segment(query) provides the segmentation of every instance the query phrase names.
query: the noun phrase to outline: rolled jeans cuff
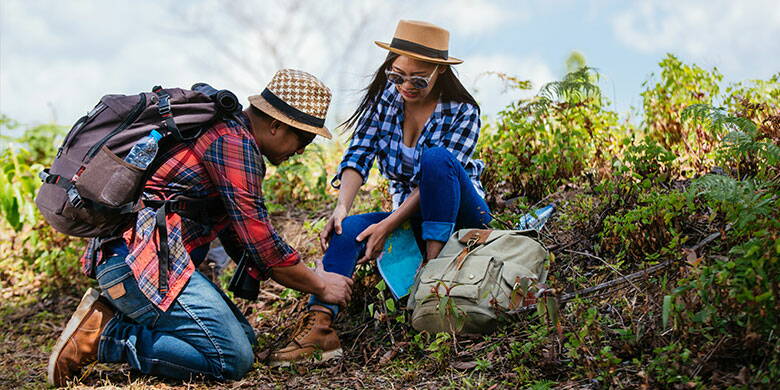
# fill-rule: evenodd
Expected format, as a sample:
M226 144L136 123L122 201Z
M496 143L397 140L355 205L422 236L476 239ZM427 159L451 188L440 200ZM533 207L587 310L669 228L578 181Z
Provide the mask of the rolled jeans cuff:
M422 226L422 236L423 240L431 240L443 242L447 242L449 238L452 234L456 223L449 222L423 221Z
M335 318L339 312L340 308L338 305L324 303L317 299L315 295L312 294L310 298L309 302L307 305L307 309L310 309L312 305L317 305L325 307L331 310L332 314L332 318Z

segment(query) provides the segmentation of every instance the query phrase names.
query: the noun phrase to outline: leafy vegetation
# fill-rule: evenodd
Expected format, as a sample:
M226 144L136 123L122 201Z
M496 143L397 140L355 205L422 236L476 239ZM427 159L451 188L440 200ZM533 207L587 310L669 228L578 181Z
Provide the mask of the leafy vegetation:
M337 365L271 370L261 363L246 380L251 384L283 383L294 388L325 382L332 386L353 386L357 381L371 387L396 385L447 388L525 387L530 388L769 388L780 382L780 324L780 112L780 76L724 85L722 74L667 56L659 62L659 70L643 84L641 122L621 117L597 88L598 74L579 57L570 61L570 73L560 81L543 86L537 96L512 103L485 127L476 153L488 164L482 178L497 227L514 225L520 216L541 204L556 203L557 212L541 232L541 241L551 250L549 293L538 308L503 318L497 333L481 336L418 333L409 327L409 314L390 295L372 267L358 269L352 303L338 325L347 357ZM9 302L0 315L3 326L17 320L29 325L39 320L56 322L50 330L32 332L45 347L36 350L19 329L0 339L3 352L21 345L41 362L84 284L91 283L77 273L77 260L82 243L59 235L43 224L32 202L38 185L37 170L51 159L63 129L53 125L29 128L21 138L7 140L0 156L0 220L0 276L3 298ZM339 146L321 145L281 166L269 170L263 191L283 234L310 261L321 255L315 237L327 217L337 194L328 184L344 148ZM284 342L305 300L268 282L259 303L239 302L258 332L260 357ZM355 213L387 209L386 182L375 175L356 203ZM87 383L95 385L127 382L116 366L99 368ZM632 275L640 270L651 270L639 277L589 294L575 292ZM42 298L54 312L39 317L32 301ZM8 383L26 383L20 370L9 368ZM514 87L528 89L530 82L504 75ZM157 387L159 382L135 377L132 382ZM459 311L445 300L440 305L445 314ZM20 126L3 116L3 129Z

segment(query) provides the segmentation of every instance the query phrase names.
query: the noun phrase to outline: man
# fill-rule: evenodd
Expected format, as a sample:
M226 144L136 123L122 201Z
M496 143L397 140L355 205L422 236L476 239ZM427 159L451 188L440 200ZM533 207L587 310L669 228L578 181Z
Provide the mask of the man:
M232 259L248 265L242 270L255 279L271 278L284 286L312 294L329 303L346 305L350 299L352 279L321 269L311 270L301 263L299 254L279 237L269 222L261 191L265 168L263 155L275 166L300 152L318 135L332 138L324 123L331 95L324 84L308 73L286 69L277 72L261 95L249 97L251 105L234 119L216 123L194 141L161 148L159 163L144 188L144 201L182 200L161 220L154 208L139 210L135 225L125 230L120 239L104 245L94 239L82 259L83 270L96 276L102 292L92 289L86 293L53 349L48 365L48 379L51 384L64 385L91 361L128 363L132 368L146 374L184 379L199 376L221 380L242 378L253 364L254 332L242 314L221 290L195 269L206 255L209 243L218 236ZM160 272L158 250L167 246L167 272ZM213 201L209 207L187 205L191 199ZM167 226L167 234L162 234L155 227L156 222ZM167 284L159 284L160 274L167 275ZM201 218L188 218L195 211Z

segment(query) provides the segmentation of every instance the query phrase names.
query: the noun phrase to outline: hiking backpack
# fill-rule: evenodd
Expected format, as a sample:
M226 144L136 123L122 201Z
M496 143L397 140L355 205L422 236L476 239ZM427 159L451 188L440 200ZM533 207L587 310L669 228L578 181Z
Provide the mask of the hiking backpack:
M161 143L172 138L180 142L196 139L209 124L223 116L235 114L241 107L234 95L228 91L217 91L206 84L194 84L191 90L154 88L152 92L146 92L135 95L107 95L88 113L77 121L68 133L58 151L51 167L40 172L39 176L43 182L35 199L36 205L47 222L56 230L64 234L81 237L102 237L111 235L128 222L137 211L144 207L157 206L139 199L148 172L123 160L134 145L153 130L157 130L163 137Z
M488 333L495 329L498 317L502 312L520 306L525 299L530 285L544 282L547 274L545 264L548 252L542 245L530 236L535 236L536 231L462 229L454 233L447 242L437 258L429 261L418 273L410 294L408 305L412 310L412 326L419 331L461 333Z

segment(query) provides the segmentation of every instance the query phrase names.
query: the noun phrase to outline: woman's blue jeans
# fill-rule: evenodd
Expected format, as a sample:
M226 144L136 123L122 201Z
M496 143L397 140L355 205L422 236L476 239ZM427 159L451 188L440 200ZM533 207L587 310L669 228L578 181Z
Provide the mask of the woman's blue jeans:
M110 257L96 267L97 279L104 295L117 310L116 315L108 322L99 342L98 361L110 363L127 363L134 369L146 374L182 379L186 379L200 375L217 380L240 379L252 366L254 360L253 347L255 336L252 328L238 309L222 291L199 272L195 271L179 296L166 312L161 311L141 292L129 266L124 261L126 253L121 253ZM106 291L121 283L125 292L116 298L112 298Z
M442 147L434 147L423 151L420 172L420 215L412 218L413 227L422 240L432 240L446 242L454 230L464 228L484 228L492 220L487 203L474 188L470 178L462 166L448 150ZM342 221L342 234L333 233L323 259L324 270L351 277L355 269L357 261L362 256L365 249L365 242L357 242L356 237L369 226L382 220L390 214L385 211L349 216ZM325 304L312 295L309 305L318 305L326 307L333 311L334 315L340 310L337 305Z

